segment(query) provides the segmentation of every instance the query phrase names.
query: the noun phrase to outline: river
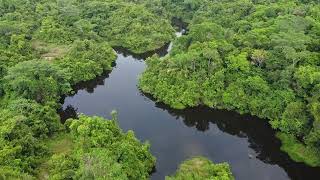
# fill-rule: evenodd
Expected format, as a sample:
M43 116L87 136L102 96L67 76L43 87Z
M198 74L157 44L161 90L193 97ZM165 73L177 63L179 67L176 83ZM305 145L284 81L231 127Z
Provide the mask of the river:
M300 163L293 162L286 154L280 151L280 142L275 137L274 132L266 121L258 118L246 115L240 115L234 112L210 109L205 107L190 108L185 110L174 110L163 104L157 102L151 97L141 92L137 86L139 76L146 68L145 59L153 53L135 55L120 48L116 48L118 57L111 72L107 72L93 80L79 84L75 89L76 93L64 99L63 110L61 114L62 118L74 117L78 113L83 113L87 115L95 115L110 118L111 110L117 110L120 127L125 131L132 130L141 141L149 141L151 145L151 152L157 159L155 172L151 175L151 179L157 180L174 173L181 162L194 156L204 156L216 163L227 162L231 165L232 171L236 179L243 180L284 180L288 179L309 180L318 178L320 174L320 168L312 168ZM161 56L165 56L173 44L168 44L157 52Z

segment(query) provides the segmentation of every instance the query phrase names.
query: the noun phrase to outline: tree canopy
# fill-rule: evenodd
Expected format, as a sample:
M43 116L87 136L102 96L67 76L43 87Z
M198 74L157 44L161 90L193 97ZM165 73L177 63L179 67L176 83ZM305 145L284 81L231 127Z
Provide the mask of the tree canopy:
M123 133L117 124L116 119L108 120L98 117L89 117L82 115L77 119L69 119L66 123L71 134L72 140L75 144L71 152L52 156L50 163L50 178L53 179L138 179L148 179L150 173L155 164L155 159L149 152L150 145L148 143L142 144L136 139L132 131L125 133Z
M170 23L172 17L181 19L188 24L187 33L174 41L173 49L168 56L161 58L155 55L147 59L147 68L141 77L139 83L141 90L152 95L158 100L178 109L204 105L214 108L233 110L242 113L247 113L267 119L272 127L278 131L277 137L282 140L283 145L281 149L287 152L292 159L313 166L320 166L320 11L319 1L305 0L134 0L0 0L0 179L31 179L38 178L42 172L52 179L148 179L156 160L151 154L149 144L139 142L132 131L122 132L115 119L111 120L81 115L78 119L71 119L63 126L56 110L61 107L60 97L73 93L72 87L80 82L94 79L105 71L111 71L117 55L112 47L120 46L136 53L142 53L160 48L174 39L174 29ZM196 177L233 179L227 164L215 165L200 157L185 163L176 174L167 179ZM55 152L52 144L58 144L55 138L60 136L69 144L68 151ZM195 162L204 165L194 171L190 168Z
M233 180L234 178L232 174L229 166L227 163L215 164L205 158L201 157L196 157L191 159L190 159L183 162L179 167L179 168L175 174L171 176L167 176L165 180L186 180L184 179L192 180L196 180L200 179L205 180Z
M247 113L268 119L273 128L291 137L293 143L285 143L286 138L282 138L284 146L293 145L299 145L300 149L294 156L301 161L313 166L320 166L319 131L318 125L319 117L319 70L320 66L319 37L319 13L320 7L318 3L311 1L258 1L243 0L239 1L223 1L205 0L203 1L195 1L171 2L168 8L171 13L189 22L188 33L175 41L173 49L169 56L162 59L158 57L152 57L147 60L147 68L141 77L139 85L142 91L151 94L158 100L178 109L203 105L215 108L233 110L243 113ZM283 149L293 157L289 147Z

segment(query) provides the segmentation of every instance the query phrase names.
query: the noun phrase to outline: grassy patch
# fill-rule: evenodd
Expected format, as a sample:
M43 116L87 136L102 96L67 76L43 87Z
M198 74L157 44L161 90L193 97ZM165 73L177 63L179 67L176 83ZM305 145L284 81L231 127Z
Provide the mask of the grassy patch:
M298 162L302 162L314 167L319 166L320 166L320 153L315 149L308 147L301 143L297 141L297 139L293 136L288 134L282 133L277 133L277 136L282 142L281 150L285 152L289 155L291 159Z
M44 42L38 41L33 41L32 44L33 49L34 49L39 52L40 55L42 59L49 60L55 60L53 59L64 57L62 56L66 55L69 50L69 46L63 45L49 44Z
M71 134L63 133L55 137L48 142L48 146L51 152L54 154L68 153L72 150L73 144L72 139L70 135Z
M50 139L45 143L49 149L50 155L50 156L49 156L43 160L43 162L39 167L37 171L38 173L38 179L40 179L44 180L49 178L49 167L48 162L51 156L55 155L63 154L67 154L71 152L73 147L73 143L70 134L64 133L62 133Z

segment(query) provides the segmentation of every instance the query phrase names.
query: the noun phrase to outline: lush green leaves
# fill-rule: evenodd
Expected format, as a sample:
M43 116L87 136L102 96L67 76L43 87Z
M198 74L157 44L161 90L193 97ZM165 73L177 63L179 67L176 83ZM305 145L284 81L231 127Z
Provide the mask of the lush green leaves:
M62 154L58 156L54 156L51 161L50 176L53 179L63 179L67 178L74 179L142 179L147 179L155 163L155 159L149 152L149 143L141 144L136 138L131 130L127 133L123 133L118 126L115 120L108 120L97 117L89 117L81 115L78 120L72 119L68 120L67 124L69 124L70 132L72 134L75 147L70 154Z
M198 157L187 160L181 164L175 175L166 177L166 180L186 180L184 179L193 180L204 179L217 180L233 180L234 178L232 175L229 165L227 163L215 164L208 160L202 157Z
M69 92L70 91L69 76L63 71L57 67L53 65L47 61L37 60L33 60L20 63L13 67L8 70L8 75L4 77L5 88L5 93L11 96L18 97L20 96L29 99L35 100L41 103L52 100L56 100L59 96Z
M119 9L112 13L108 22L108 26L105 27L101 34L101 35L105 37L110 41L112 45L117 46L121 46L127 48L135 53L141 53L157 49L163 46L174 38L174 30L168 21L160 18L150 12L144 7L141 5L137 5L129 4Z
M116 58L114 51L109 45L108 43L98 43L93 41L85 40L83 41L76 41L71 48L67 54L62 58L58 59L54 62L59 68L67 71L69 76L71 77L70 82L71 84L75 84L82 81L90 80L103 73L103 71L110 70L112 69L112 64Z
M320 58L319 45L319 4L307 3L295 1L281 1L277 2L265 1L209 1L204 0L201 4L190 1L183 3L171 1L170 7L178 7L176 12L171 12L190 22L188 34L177 39L171 54L163 59L152 57L147 62L147 68L141 77L139 85L142 91L151 94L157 99L175 108L181 109L202 104L212 107L233 110L243 113L247 113L269 119L272 127L299 140L287 144L285 150L291 155L294 151L288 151L296 142L300 146L306 145L305 148L319 151L319 108L318 104L320 97L319 72ZM318 154L311 151L303 151L300 156L306 158L299 160L307 162ZM183 13L186 9L190 10Z

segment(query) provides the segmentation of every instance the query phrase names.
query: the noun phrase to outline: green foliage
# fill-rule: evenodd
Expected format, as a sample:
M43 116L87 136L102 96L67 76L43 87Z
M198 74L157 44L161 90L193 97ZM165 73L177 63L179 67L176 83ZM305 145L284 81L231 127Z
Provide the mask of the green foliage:
M150 173L155 163L155 159L149 152L150 145L148 143L142 144L136 139L132 131L127 133L123 133L114 120L108 120L97 117L89 117L81 115L78 120L70 119L67 123L74 142L75 146L72 152L68 154L61 154L52 158L50 164L50 175L51 179L123 179L148 179Z
M11 111L11 112L15 112L20 114L28 118L28 120L26 123L31 129L35 137L40 138L46 138L47 136L51 136L62 128L61 126L59 117L56 112L55 107L57 107L55 103L51 102L47 102L47 103L43 105L39 104L32 100L22 99L17 99L15 100L11 100L7 106L7 109Z
M221 82L225 78L222 76L213 76L216 74L220 75L223 70L222 66L222 62L215 42L208 42L202 43L198 42L189 47L189 52L181 54L172 57L172 59L166 58L161 60L156 57L149 58L147 61L148 68L140 80L139 84L142 90L148 93L152 93L156 97L176 108L181 109L187 106L194 106L199 105L202 92L209 86L208 83L216 83L218 86L216 87L212 84L210 87L219 91ZM211 79L203 78L208 76L215 77ZM204 88L202 88L202 84L204 84ZM217 79L218 77L222 79Z
M233 180L234 178L232 175L229 165L227 163L215 164L205 158L201 157L197 157L190 159L183 162L180 166L175 175L166 177L166 180L199 180L197 179L206 180Z
M24 173L19 172L7 167L0 167L0 178L3 179L17 179L32 180L34 179L31 175Z
M67 74L62 70L46 61L36 60L30 61L22 62L13 67L8 70L8 74L4 78L4 84L5 93L9 95L9 96L20 97L20 96L25 98L34 100L38 102L43 103L52 100L56 100L61 95L68 93L71 89L70 90L69 78Z
M281 117L281 120L275 120L271 121L271 123L272 127L276 129L280 129L281 131L286 133L295 135L299 137L299 136L303 136L303 133L305 133L307 128L308 124L307 110L304 103L300 102L292 102L287 106Z
M309 165L309 166L313 166L315 167L320 165L320 154L319 150L309 146L306 146L298 142L298 141L293 135L282 133L278 133L277 136L282 142L281 150L287 152L292 159L298 162L303 162Z
M34 169L42 162L42 157L48 154L47 148L45 146L41 141L61 130L62 127L59 121L59 118L54 107L56 107L55 103L51 103L49 102L44 105L39 104L32 100L22 99L8 99L4 106L7 108L0 110L0 173L4 179L25 179L34 179L30 176L34 174Z
M107 22L108 26L105 27L101 34L103 36L107 38L113 46L121 46L127 48L135 53L141 53L154 50L160 48L173 39L174 35L174 30L168 21L158 17L147 10L144 6L140 5L129 4L113 12Z
M174 35L174 31L169 22L161 16L157 16L154 8L146 3L131 3L119 0L102 2L103 1L84 1L78 2L74 0L70 1L48 2L37 6L38 13L42 15L40 28L36 31L35 36L37 38L48 43L69 44L79 39L82 40L87 39L108 41L113 46L122 46L136 53L141 53L157 49L161 47L173 39ZM166 14L160 13L164 16Z
M164 10L158 11L152 1L135 2L135 3L120 0L106 1L48 0L40 1L28 0L16 1L0 0L0 95L2 96L0 116L0 179L33 179L35 174L39 174L40 179L47 178L49 156L53 155L52 161L54 165L50 178L55 179L81 178L86 179L94 176L101 179L147 179L155 161L149 152L149 144L140 144L131 131L124 135L115 123L102 123L103 119L93 121L102 128L96 130L93 125L91 135L78 131L72 128L71 133L74 137L74 141L82 140L77 144L77 148L60 152L55 150L55 146L47 142L55 141L55 137L63 130L56 110L59 106L58 102L61 96L71 92L71 86L82 81L90 80L106 71L111 70L116 56L114 51L109 44L122 46L137 52L142 52L157 49L174 38L174 31L169 22L163 18L167 15ZM78 126L84 126L89 125L89 117L88 120ZM106 157L105 153L111 155ZM158 1L157 6L161 5ZM122 28L121 32L117 31Z
M39 157L45 153L45 149L43 146L34 135L32 128L28 124L32 119L5 109L0 112L0 148L0 161L1 171L5 171L5 177L19 176L25 174L21 172L31 173L34 167L38 165L39 161Z
M49 164L50 170L50 179L58 180L61 179L72 179L76 176L75 171L78 167L79 169L79 164L78 160L67 154L61 154L59 155L53 155L50 160Z
M220 25L210 22L201 22L203 23L193 25L191 29L190 28L189 36L191 37L191 41L194 42L205 42L213 40L219 40L224 39L224 30Z
M54 62L60 69L66 70L71 78L70 83L75 84L81 81L85 81L90 80L103 73L103 71L110 70L112 69L112 64L116 58L115 54L112 48L106 43L98 43L93 41L86 40L82 41L76 41L71 48L68 53L64 57L59 59Z
M78 120L69 121L67 129L75 145L62 152L56 152L50 144L44 143L62 130L56 111L60 97L71 92L70 86L80 82L92 79L104 71L112 69L112 64L116 58L111 46L122 46L136 53L141 53L159 48L174 38L174 31L168 19L177 16L190 23L188 34L176 40L171 54L163 59L155 56L147 60L147 69L142 76L139 83L142 90L153 95L159 100L175 108L181 109L204 104L211 107L235 110L241 113L248 113L270 119L271 126L283 133L278 136L283 142L283 149L295 160L319 167L320 131L320 82L319 67L320 5L311 1L262 1L242 0L236 1L186 0L182 1L170 0L109 0L105 1L95 0L0 0L0 93L2 100L0 114L0 179L33 179L36 169L53 155L49 162L51 179L147 179L155 161L149 151L149 145L140 143L134 136L133 132L123 133L114 121L106 121L97 117L92 118L83 116ZM212 165L203 159L205 170L225 178L231 178L230 169L225 165ZM177 176L189 175L189 166L181 166L182 172ZM208 176L201 169L197 169L196 176Z
M75 41L75 36L71 31L64 27L60 24L52 17L49 16L49 17L44 18L42 22L41 23L41 28L39 29L39 33L37 34L37 38L38 38L45 41L45 42L54 43L62 43L60 44L67 43L71 43L74 39Z
M273 128L290 135L299 140L291 142L298 144L305 144L306 149L319 149L319 132L320 123L319 118L320 82L319 69L320 65L319 38L319 5L314 3L306 3L299 1L253 1L249 0L233 1L215 1L205 0L201 2L189 1L178 2L170 1L168 9L174 14L189 22L188 33L175 41L171 54L162 59L154 57L147 60L147 68L140 78L139 85L141 90L154 96L157 100L165 103L174 108L181 109L202 105L223 109L233 110L243 113L247 113L269 119ZM309 164L312 159L317 159L318 153L309 153L303 160Z

